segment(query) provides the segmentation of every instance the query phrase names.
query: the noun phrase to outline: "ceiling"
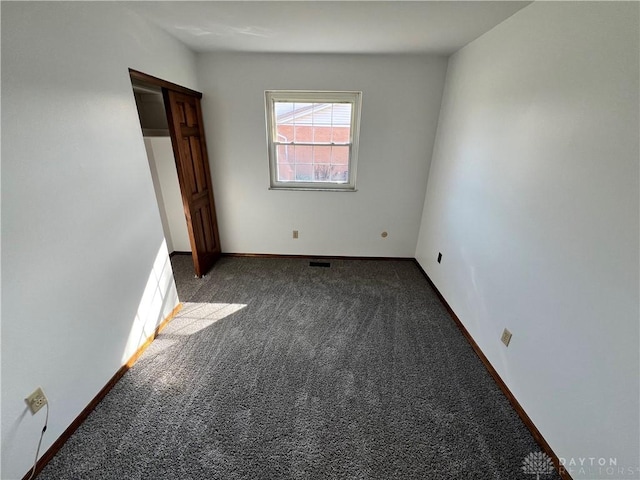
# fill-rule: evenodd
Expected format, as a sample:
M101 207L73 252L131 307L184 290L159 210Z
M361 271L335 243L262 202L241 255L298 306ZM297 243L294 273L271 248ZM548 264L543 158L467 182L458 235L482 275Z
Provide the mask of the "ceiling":
M248 52L308 53L412 53L449 55L495 26L532 2L526 1L366 1L359 0L342 1L261 1L161 1L127 2L127 6L157 25L197 52L221 51Z

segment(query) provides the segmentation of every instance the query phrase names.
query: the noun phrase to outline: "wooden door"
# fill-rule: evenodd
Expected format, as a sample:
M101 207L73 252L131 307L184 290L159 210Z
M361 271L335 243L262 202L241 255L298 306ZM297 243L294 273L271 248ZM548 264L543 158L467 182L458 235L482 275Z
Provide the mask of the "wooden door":
M221 253L213 193L199 96L163 88L163 93L182 197L196 276L201 277L208 272Z

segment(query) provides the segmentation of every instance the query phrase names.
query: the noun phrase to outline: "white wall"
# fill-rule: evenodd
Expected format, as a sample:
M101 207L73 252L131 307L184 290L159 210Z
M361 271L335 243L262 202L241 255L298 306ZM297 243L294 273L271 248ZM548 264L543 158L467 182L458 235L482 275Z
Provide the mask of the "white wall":
M144 137L144 143L151 175L155 194L158 206L159 213L164 236L168 252L173 252L173 243L171 238L171 234L167 217L160 179L159 178L158 169L150 137Z
M617 458L618 467L638 469L639 435L639 124L638 3L535 2L455 54L450 61L416 257L557 454L565 459L589 457ZM573 478L639 478L639 470L606 476L597 471L572 469ZM508 350L499 341L503 327L511 329L513 338ZM443 252L442 264L436 264L437 252Z
M128 71L131 67L192 88L196 87L194 55L181 45L128 11L120 4L96 2L2 2L2 410L2 479L21 478L30 467L45 414L29 415L23 398L41 385L50 400L51 413L41 452L45 451L98 392L177 301Z
M447 60L439 57L401 56L299 55L228 54L203 54L198 56L198 82L204 94L203 107L222 247L224 252L410 257L414 255ZM303 192L270 190L266 138L264 92L268 89L330 90L363 90L357 192ZM293 229L300 230L300 239L292 239ZM381 231L388 231L389 237L382 239Z
M158 201L165 236L169 252L191 252L191 248L178 178L174 154L170 137L144 137L145 145Z

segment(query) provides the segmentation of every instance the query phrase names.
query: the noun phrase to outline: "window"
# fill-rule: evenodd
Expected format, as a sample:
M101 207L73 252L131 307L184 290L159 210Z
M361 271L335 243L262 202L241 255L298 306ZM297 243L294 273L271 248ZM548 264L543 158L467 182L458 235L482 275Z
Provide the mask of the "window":
M297 189L343 191L355 191L356 170L361 94L359 92L266 91L266 106L270 171L270 185L272 189Z

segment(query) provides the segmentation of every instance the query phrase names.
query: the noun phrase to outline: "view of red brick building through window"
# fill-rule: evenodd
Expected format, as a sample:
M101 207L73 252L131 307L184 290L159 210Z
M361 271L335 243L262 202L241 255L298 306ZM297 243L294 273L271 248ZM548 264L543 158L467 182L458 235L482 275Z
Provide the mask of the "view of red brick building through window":
M347 183L349 177L349 160L351 144L351 124L352 106L348 103L309 103L275 102L276 132L277 175L278 181L327 182Z

